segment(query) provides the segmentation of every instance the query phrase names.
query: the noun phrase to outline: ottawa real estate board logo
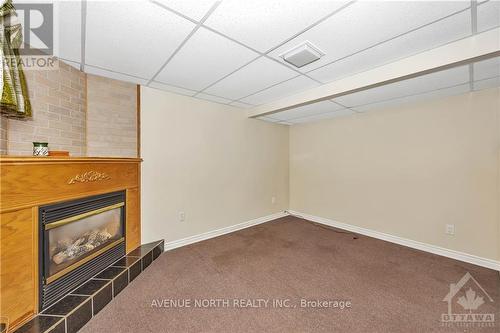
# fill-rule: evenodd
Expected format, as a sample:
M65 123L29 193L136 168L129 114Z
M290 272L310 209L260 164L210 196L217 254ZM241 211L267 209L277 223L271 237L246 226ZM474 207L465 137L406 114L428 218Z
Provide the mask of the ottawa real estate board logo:
M490 296L471 274L468 272L456 283L451 283L449 293L444 297L443 301L448 303L448 313L441 314L441 325L448 327L495 327L495 313L485 313L481 311L481 307L488 303L493 303L494 301Z

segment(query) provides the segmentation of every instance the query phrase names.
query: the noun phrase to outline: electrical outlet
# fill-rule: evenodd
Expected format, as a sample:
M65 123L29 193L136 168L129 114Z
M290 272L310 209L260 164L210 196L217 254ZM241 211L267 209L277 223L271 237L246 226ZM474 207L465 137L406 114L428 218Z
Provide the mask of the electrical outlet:
M445 233L449 235L454 235L455 233L455 225L451 224L446 224Z
M274 204L275 204L276 200L277 199L273 196L271 199L271 203Z
M181 222L185 221L185 212L179 212L179 221Z

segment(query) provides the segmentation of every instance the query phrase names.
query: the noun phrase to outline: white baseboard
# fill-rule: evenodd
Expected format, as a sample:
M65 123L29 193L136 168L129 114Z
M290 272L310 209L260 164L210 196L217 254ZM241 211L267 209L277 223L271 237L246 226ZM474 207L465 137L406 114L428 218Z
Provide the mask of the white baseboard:
M343 223L329 219L303 213L294 211L286 211L277 213L223 228L165 243L165 251L171 250L180 247L223 235L280 218L289 215L300 217L310 221L352 232L401 245L453 259L500 271L500 261L484 258L469 254L453 250L396 236L352 225Z
M499 271L500 271L500 261L484 258L469 254L453 250L448 249L433 245L412 240L372 230L360 227L339 222L325 218L315 216L294 211L286 211L291 215L303 218L310 221L345 230L355 233L375 238L394 243L416 249L454 259Z
M267 222L289 215L288 213L283 212L279 212L274 214L262 217L245 222L223 228L188 237L181 239L165 243L165 251L171 250L180 247L202 241L208 239L216 237L229 233L250 227Z

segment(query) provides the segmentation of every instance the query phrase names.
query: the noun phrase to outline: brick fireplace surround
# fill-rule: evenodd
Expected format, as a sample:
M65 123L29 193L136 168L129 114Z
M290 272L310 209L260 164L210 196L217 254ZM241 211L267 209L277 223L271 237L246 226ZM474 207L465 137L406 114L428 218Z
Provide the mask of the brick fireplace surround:
M53 325L48 326L52 332L60 332L63 320L68 333L74 331L83 325L93 314L84 311L93 302L102 302L96 305L95 310L103 302L111 300L98 293L105 290L105 295L115 295L157 256L163 251L162 241L140 247L140 158L60 158L50 157L42 158L1 156L0 161L0 229L0 312L3 320L8 319L10 333L27 322L19 331L28 331L34 325L39 328L53 320ZM39 311L39 225L38 212L40 206L117 191L126 191L125 234L125 246L128 257L123 258L112 267L100 273L107 276L95 277L75 296L67 296L59 302L67 302L62 305L57 303L43 312L54 311L68 302L76 302L75 308L81 309L86 315L72 320L68 314L60 314L52 319L41 316L35 317ZM90 289L97 294L89 293Z

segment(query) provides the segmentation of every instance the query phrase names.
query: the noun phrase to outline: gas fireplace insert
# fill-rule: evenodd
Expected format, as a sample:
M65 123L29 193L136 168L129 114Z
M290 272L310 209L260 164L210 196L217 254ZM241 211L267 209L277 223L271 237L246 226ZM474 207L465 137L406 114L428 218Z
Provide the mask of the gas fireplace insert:
M52 304L71 290L117 260L125 254L125 191L111 193L83 198L71 201L44 206L39 208L40 242L40 310L44 309Z

